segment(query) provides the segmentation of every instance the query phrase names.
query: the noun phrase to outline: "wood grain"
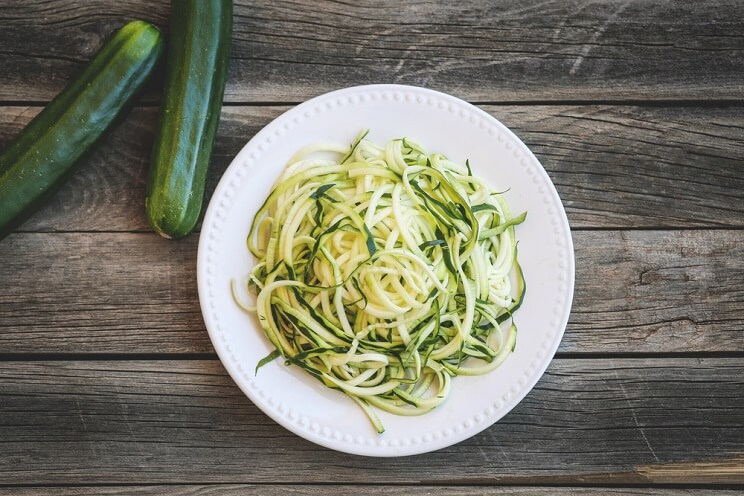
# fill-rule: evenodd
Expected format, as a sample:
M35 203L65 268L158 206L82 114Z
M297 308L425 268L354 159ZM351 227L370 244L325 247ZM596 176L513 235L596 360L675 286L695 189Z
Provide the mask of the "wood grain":
M744 398L744 366L740 359L677 359L603 360L555 359L534 390L506 417L480 434L457 445L422 456L373 460L326 450L289 433L258 410L229 379L219 361L0 362L0 437L3 441L3 455L0 459L0 480L7 484L154 483L331 483L468 485L477 484L649 484L669 482L669 467L675 467L675 483L741 484L744 480L744 458L740 455L744 439L740 408Z
M229 102L275 102L300 101L326 91L352 85L380 82L427 86L475 101L719 99L741 99L744 88L740 75L744 69L744 24L738 1L650 2L509 0L495 3L472 0L457 3L423 0L402 3L391 0L356 3L294 0L271 2L236 0L231 64L226 96ZM0 37L0 94L5 101L49 101L80 69L111 31L131 18L144 18L167 29L169 2L162 0L85 1L59 0L36 2L16 0L3 2L0 15L4 19Z
M576 281L573 310L559 353L533 391L506 417L469 440L430 454L400 459L372 459L336 453L308 442L277 425L244 396L216 358L201 317L196 288L195 265L198 233L174 243L152 234L144 215L145 184L163 77L158 71L131 114L106 138L51 201L0 246L0 495L280 495L392 494L609 496L744 495L744 285L744 22L739 1L552 0L360 2L341 0L234 0L235 24L226 98L207 189L207 200L231 159L252 136L291 105L327 91L358 84L399 83L431 87L474 102L515 131L536 154L558 189L574 230ZM129 19L143 18L168 31L169 0L4 0L0 12L0 151L82 68L111 33Z
M0 280L12 282L0 286L0 353L197 353L212 352L199 309L195 273L197 236L174 243L151 233L30 233L11 235L0 244ZM744 352L744 231L575 231L576 285L572 315L559 351L572 353L725 352Z
M574 232L576 263L576 285L573 309L561 350L576 352L665 352L744 351L744 289L741 284L744 279L744 231L689 231L635 232L621 231L617 232Z
M212 350L202 321L196 287L196 237L184 242L171 242L154 234L112 235L77 234L37 234L21 236L12 235L0 244L0 280L13 283L0 285L0 347L3 352L111 352L115 353L200 352Z
M485 107L489 112L514 130L534 152L548 172L562 198L573 228L613 227L628 228L742 226L744 222L744 177L741 172L744 161L744 111L736 107L634 107L576 106L572 107L506 107Z
M740 491L733 490L677 489L642 488L526 487L517 486L507 487L478 485L469 487L457 486L412 486L408 485L376 486L366 485L362 487L350 485L288 485L214 484L210 485L143 486L49 487L0 488L0 494L7 496L81 496L90 495L113 496L133 496L157 494L165 496L210 496L214 495L227 496L279 496L283 495L298 496L347 495L360 492L370 496L395 496L401 494L412 496L449 495L454 496L575 496L642 496L646 495L667 496L728 496L741 495Z
M513 129L535 153L553 180L563 200L572 228L744 227L744 113L740 107L684 107L680 108L607 106L483 106L487 111ZM109 138L100 143L96 151L51 201L20 228L25 231L150 231L144 212L144 200L150 150L157 118L156 108L140 108L135 110ZM209 196L228 164L249 139L288 107L224 107L207 188ZM0 107L0 150L39 111L39 107Z

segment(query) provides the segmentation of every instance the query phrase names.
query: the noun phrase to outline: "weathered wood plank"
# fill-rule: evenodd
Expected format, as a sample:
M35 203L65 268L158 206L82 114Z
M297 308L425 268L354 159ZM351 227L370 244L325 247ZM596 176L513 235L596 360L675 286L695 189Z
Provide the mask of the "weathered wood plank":
M347 495L361 492L369 496L395 496L401 494L412 496L448 495L455 496L500 496L504 495L547 496L639 496L647 495L666 496L728 496L741 495L739 490L632 488L538 487L505 486L426 486L410 485L374 486L366 485L362 487L351 485L282 485L220 484L216 485L141 486L51 487L36 488L30 487L0 489L0 494L7 496L81 496L90 495L113 496L132 496L158 494L164 496L207 496L211 495L232 496L279 496L283 495L298 496Z
M178 242L167 241L152 233L30 233L11 235L0 243L0 290L0 353L77 352L138 353L165 352L176 353L213 351L201 318L196 288L195 267L197 240L196 235ZM576 353L701 352L742 352L744 347L744 231L711 230L705 231L582 231L574 233L577 272L573 311L559 351Z
M287 432L261 413L233 384L218 361L12 362L0 363L0 437L3 441L3 455L0 459L0 480L6 483L66 484L93 483L333 483L469 485L474 484L611 484L699 483L740 484L744 481L744 431L741 427L741 406L744 401L744 365L740 359L559 360L555 360L537 386L514 411L482 433L455 446L420 457L375 460L328 451Z
M163 0L152 1L134 0L109 1L105 0L86 1L66 0L55 0L40 2L21 0L11 0L0 3L0 63L5 67L0 76L0 99L6 102L15 101L49 101L67 84L78 75L85 65L114 31L131 19L142 19L160 26L167 26L171 2ZM151 82L149 91L150 99L157 96L161 80L157 77Z
M721 231L621 232L575 232L576 282L573 310L561 350L576 352L663 352L742 351L744 347L744 264L744 231L725 232Z
M0 244L0 308L0 351L5 352L77 352L92 351L121 353L134 352L197 352L212 351L201 316L196 286L196 237L180 242L170 242L154 234L108 235L82 234L35 234L31 235L11 235Z
M443 1L396 2L392 0L358 3L297 1L265 2L243 0L235 1L235 25L226 100L236 102L298 101L338 87L377 82L392 82L428 86L476 101L627 99L741 99L744 88L740 75L744 69L744 23L738 1L650 2L512 0L498 3L471 0L455 4ZM166 27L170 3L163 0L87 1L59 0L40 2L4 1L0 11L0 65L0 94L5 101L48 101L79 69L109 33L128 19L141 17Z
M744 226L744 112L738 107L687 108L592 106L483 106L486 110L512 128L531 147L548 171L564 201L571 225L575 228ZM149 229L144 212L144 201L149 155L157 117L156 108L140 108L135 110L112 135L101 143L97 150L52 200L20 228L27 231L72 230L136 231ZM209 195L230 161L251 137L288 107L224 107L207 189ZM38 107L0 107L0 149L39 111Z
M501 107L485 107L488 111L514 130L534 152L550 175L563 201L572 227L614 227L629 228L731 226L741 227L744 223L744 109L735 107L706 108L578 107L508 107L502 112Z

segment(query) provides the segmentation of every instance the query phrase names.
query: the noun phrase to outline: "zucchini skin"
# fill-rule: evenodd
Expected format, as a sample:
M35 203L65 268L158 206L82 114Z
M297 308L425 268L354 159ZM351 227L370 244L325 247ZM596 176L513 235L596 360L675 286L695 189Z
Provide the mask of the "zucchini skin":
M148 78L163 52L162 36L156 27L144 21L135 20L123 26L108 39L80 75L56 96L19 134L0 155L0 239L8 235L44 203L74 170L75 165L112 126L127 108Z
M145 205L148 220L154 231L167 238L181 238L190 233L198 223L204 196L205 182L220 116L229 61L232 27L232 2L228 0L180 0L172 2L171 21L166 67L165 85L158 129L154 144Z

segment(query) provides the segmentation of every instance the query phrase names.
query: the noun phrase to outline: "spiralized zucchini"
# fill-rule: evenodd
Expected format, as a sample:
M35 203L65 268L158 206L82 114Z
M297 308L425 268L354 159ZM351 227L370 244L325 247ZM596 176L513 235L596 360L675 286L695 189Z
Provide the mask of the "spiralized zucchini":
M248 278L248 285L257 295L254 307L240 305L257 313L259 323L276 350L258 363L257 369L280 355L286 364L300 367L329 387L343 391L361 406L379 433L385 430L371 406L400 415L420 415L432 410L448 398L453 376L484 374L498 367L515 347L516 329L511 317L522 301L525 286L517 255L514 226L524 221L526 213L513 218L502 196L473 174L467 161L465 168L436 153L431 154L409 139L394 139L382 147L366 139L366 131L349 147L317 145L303 149L292 158L253 221L247 246L258 261Z

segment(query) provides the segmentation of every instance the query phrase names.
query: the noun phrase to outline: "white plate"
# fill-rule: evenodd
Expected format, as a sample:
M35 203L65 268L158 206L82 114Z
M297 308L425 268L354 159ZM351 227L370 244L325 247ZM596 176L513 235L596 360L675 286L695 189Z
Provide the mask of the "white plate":
M376 456L399 456L427 452L455 444L487 428L511 410L533 387L554 355L566 325L573 295L574 263L571 234L561 201L547 174L529 149L508 129L489 114L457 98L431 90L401 85L371 85L342 89L311 99L279 116L251 139L231 163L218 185L205 214L198 250L197 277L202 313L214 347L233 380L260 409L290 431L317 444L348 453ZM437 151L458 162L469 160L475 174L487 179L496 190L508 190L505 196L513 212L528 211L527 222L517 227L519 254L527 284L525 300L516 314L518 330L516 350L496 371L480 377L455 377L450 398L437 409L421 417L402 417L379 412L387 432L378 436L359 407L347 397L324 386L297 367L287 367L278 359L254 373L256 363L273 349L255 320L235 306L230 291L231 278L243 279L254 263L245 242L252 219L291 155L305 145L321 142L348 144L364 128L370 128L369 138L379 144L396 137L410 137L432 152Z

